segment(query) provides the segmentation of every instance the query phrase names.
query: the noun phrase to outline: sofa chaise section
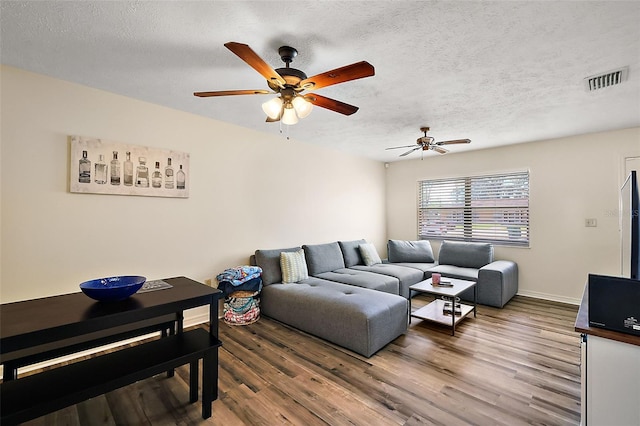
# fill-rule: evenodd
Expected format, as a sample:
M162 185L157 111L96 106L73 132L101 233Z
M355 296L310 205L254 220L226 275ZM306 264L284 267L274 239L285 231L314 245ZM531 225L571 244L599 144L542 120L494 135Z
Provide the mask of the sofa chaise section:
M398 296L374 290L332 282L313 277L298 283L287 284L279 283L264 286L261 296L261 308L264 315L363 355L369 357L393 340L405 333L407 329L408 307L407 300Z
M263 269L263 289L261 295L261 311L264 315L368 357L407 331L408 323L408 301L398 295L328 280L311 276L296 283L283 283L280 265L280 252L285 251L299 251L299 247L271 250L257 250L252 258L253 262Z

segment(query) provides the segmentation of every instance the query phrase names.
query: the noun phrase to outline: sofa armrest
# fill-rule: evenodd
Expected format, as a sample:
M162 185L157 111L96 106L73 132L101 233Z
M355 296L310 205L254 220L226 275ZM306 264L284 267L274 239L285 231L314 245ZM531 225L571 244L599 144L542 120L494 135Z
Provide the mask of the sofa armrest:
M502 308L517 292L518 288L518 267L515 262L504 260L498 260L484 266L479 269L478 278L478 291L483 293L482 298L490 301L489 305Z

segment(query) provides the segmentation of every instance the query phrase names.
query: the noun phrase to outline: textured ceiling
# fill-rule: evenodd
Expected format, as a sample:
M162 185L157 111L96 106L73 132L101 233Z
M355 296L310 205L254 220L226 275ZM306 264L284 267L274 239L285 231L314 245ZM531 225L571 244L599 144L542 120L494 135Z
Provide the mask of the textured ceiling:
M320 89L316 93L361 107L357 113L349 117L316 107L308 117L288 129L291 140L323 145L382 161L395 161L403 150L385 151L386 147L413 144L420 135L419 127L427 124L436 140L471 138L472 144L451 146L451 153L592 132L640 126L640 1L463 1L341 1L234 1L159 2L89 1L2 1L0 12L0 55L1 63L273 134L280 133L280 124L266 122L260 104L269 99L268 95L196 98L193 91L267 89L265 79L222 45L230 40L247 44L275 69L283 65L276 51L281 45L293 45L300 53L291 65L312 75L366 59L375 67L376 76ZM628 65L628 80L621 85L587 93L583 78ZM419 151L404 158L421 158Z

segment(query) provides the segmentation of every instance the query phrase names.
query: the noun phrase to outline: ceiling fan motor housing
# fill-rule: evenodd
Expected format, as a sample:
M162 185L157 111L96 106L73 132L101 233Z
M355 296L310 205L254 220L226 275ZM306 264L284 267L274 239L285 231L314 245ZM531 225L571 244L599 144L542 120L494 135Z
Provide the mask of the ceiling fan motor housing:
M307 75L303 71L293 68L286 67L288 68L279 68L275 70L285 81L287 86L293 87L297 86L300 81L307 79ZM269 87L273 90L278 91L278 85L272 82L268 81Z
M279 68L274 70L286 81L285 87L290 87L299 90L303 90L303 88L298 88L298 83L303 80L307 79L307 75L303 71L290 67L289 65L297 55L298 53L296 49L290 46L281 46L278 51L282 61L286 64L286 68ZM279 86L274 82L269 81L268 84L271 89L277 91Z

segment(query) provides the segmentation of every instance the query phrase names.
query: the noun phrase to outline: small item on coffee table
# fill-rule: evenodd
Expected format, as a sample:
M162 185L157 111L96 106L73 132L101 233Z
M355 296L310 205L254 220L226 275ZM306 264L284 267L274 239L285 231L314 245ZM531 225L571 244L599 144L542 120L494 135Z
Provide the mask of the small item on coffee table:
M433 273L431 277L431 285L435 287L453 287L453 285L451 281L442 280L441 278L441 274L439 273Z
M451 306L445 306L443 309L443 315L451 315ZM461 316L462 313L461 308L459 305L456 305L455 312L455 316Z
M443 315L451 315L452 313L452 302L453 298L443 297L444 304L443 307ZM460 297L455 297L455 315L459 317L462 313L460 301Z

